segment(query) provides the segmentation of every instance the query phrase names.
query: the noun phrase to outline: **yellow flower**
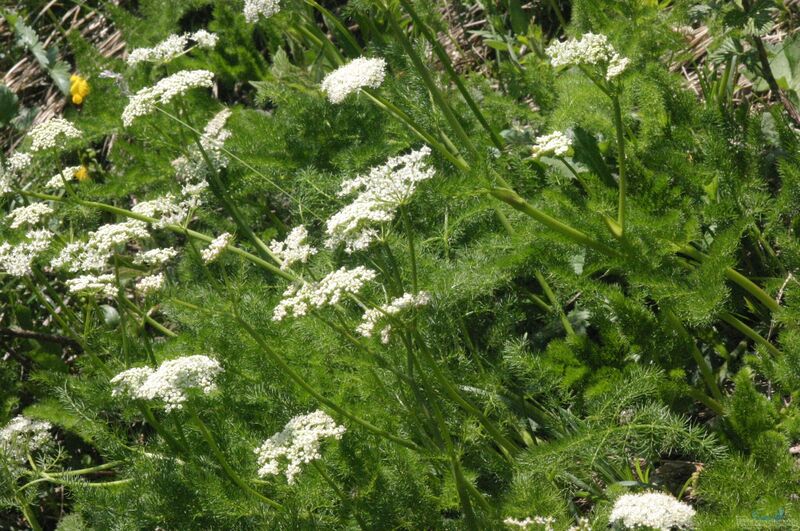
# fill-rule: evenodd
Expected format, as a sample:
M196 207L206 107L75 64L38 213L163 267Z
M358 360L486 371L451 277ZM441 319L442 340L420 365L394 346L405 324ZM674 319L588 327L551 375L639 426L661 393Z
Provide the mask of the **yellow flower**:
M74 73L70 78L70 93L72 96L72 102L76 105L80 105L91 90L86 79Z
M85 165L81 165L79 169L75 172L74 177L79 181L85 181L89 179L90 178L89 174L88 169Z

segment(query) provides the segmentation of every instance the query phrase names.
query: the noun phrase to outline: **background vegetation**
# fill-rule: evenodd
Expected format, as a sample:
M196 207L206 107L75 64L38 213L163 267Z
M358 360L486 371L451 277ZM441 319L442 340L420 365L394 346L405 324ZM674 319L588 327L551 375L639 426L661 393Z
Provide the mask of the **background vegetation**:
M4 214L32 200L50 177L65 167L83 165L89 175L56 201L47 226L68 243L105 223L121 222L132 204L180 190L171 161L191 151L196 134L223 107L230 108L227 168L216 173L205 204L192 213L191 229L211 237L229 231L247 256L230 252L208 265L197 254L206 243L178 230L153 231L153 240L119 246L113 264L120 291L113 300L69 294L64 285L70 275L48 266L59 245L37 260L31 276L0 275L0 403L4 420L20 414L53 423L58 448L22 474L4 468L1 528L90 529L423 529L502 528L504 517L551 516L562 530L584 517L601 530L619 494L661 489L693 505L701 530L800 524L795 446L800 438L800 286L798 117L796 4L782 1L590 0L531 2L283 1L278 14L247 24L238 0L40 2L29 0L2 7L0 123L6 156L28 148L30 126L60 113L83 133L67 150L42 156L0 202ZM435 172L393 222L383 225L383 243L360 253L325 248L304 268L307 278L320 278L334 269L364 265L380 275L361 295L367 307L418 287L433 296L389 343L352 336L363 312L352 299L303 319L270 320L289 281L250 258L262 256L259 246L304 223L321 249L326 222L346 201L336 195L342 181L427 143L410 124L447 146L428 157ZM210 355L224 366L217 393L191 399L199 418L113 397L110 377L124 370L190 354ZM342 440L325 442L321 458L290 484L280 477L258 480L254 449L297 415L322 408L348 429ZM545 51L549 43L589 32L604 34L629 63L610 98L579 68L554 69ZM213 90L197 90L126 128L119 119L131 93L186 69L208 69L215 75ZM361 55L387 59L385 83L334 106L318 88L326 73ZM167 64L127 66L123 53L202 28L220 37L213 50L195 49ZM160 292L143 298L130 290L140 272L129 258L142 249L180 247ZM568 132L573 142L569 155L531 158L534 138L557 130ZM79 106L69 96L69 75L85 77L92 89ZM627 183L624 232L618 222L621 165ZM2 223L0 239L17 243L20 232ZM281 503L277 510L251 491ZM226 465L248 484L234 483Z

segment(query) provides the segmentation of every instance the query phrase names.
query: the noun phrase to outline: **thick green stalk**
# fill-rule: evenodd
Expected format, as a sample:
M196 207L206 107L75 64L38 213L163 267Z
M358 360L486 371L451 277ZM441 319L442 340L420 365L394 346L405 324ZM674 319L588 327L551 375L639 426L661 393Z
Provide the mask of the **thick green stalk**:
M414 9L412 3L407 0L399 0L405 10L411 17L415 24L415 28L419 29L428 41L448 74L458 89L467 104L483 128L489 135L494 145L499 149L503 149L504 143L502 139L491 127L464 84L461 78L455 70L449 57L439 41L433 34L430 29L418 15Z
M446 100L443 93L439 88L430 71L425 65L403 31L397 23L391 10L387 8L385 11L387 19L395 35L411 60L426 86L430 92L437 106L441 111L458 139L474 157L477 157L478 153L470 137L463 128Z
M726 278L738 285L771 311L774 312L780 310L780 305L762 289L745 276L734 269L730 267L726 267L724 271ZM703 253L694 248L689 245L684 245L678 249L678 252L687 256L698 262L702 262L706 257Z
M421 448L411 441L402 438L385 431L358 417L322 395L309 384L276 353L270 348L260 334L237 314L235 318L274 363L280 367L287 376L317 400L333 410L369 431L384 438L414 451L421 452Z
M554 293L547 282L543 274L538 270L534 273L545 294L550 301L552 307L556 309L559 315L562 325L569 336L575 336L575 332L570 322L556 298Z
M526 214L549 228L575 242L598 251L608 256L617 257L619 253L601 242L593 239L584 233L550 216L534 207L514 191L508 188L490 188L489 193L496 198L508 204L512 207Z
M665 315L675 331L689 344L692 355L699 370L706 384L714 399L721 402L723 398L711 366L706 361L693 339L676 315L670 310L665 310Z
M42 531L42 528L35 516L33 512L32 507L28 504L15 492L15 497L18 504L25 519L31 527L33 531Z
M362 50L358 43L351 33L338 18L330 11L313 0L304 0L306 4L319 11L323 18L330 21L336 29L344 38L353 51L354 51L360 55Z
M196 425L209 446L216 459L230 480L244 491L276 509L283 509L282 505L258 492L254 489L236 473L227 461L212 434L203 421L201 420L192 406L187 407Z
M409 257L411 266L412 284L412 293L415 294L418 292L418 278L416 256L413 231L409 217L406 211L405 207L401 206L400 210L408 243Z
M470 167L460 154L453 152L420 126L405 112L384 98L378 95L377 92L363 87L360 91L369 98L380 108L390 113L406 125L413 132L430 146L438 152L460 170L465 172L469 171Z
M517 449L513 442L504 435L500 431L482 411L462 396L452 383L448 380L439 367L427 347L418 331L414 330L413 332L420 351L421 351L426 362L431 369L437 382L445 393L449 397L467 412L475 416L495 441L503 454L511 463L513 460L512 455Z
M618 208L618 215L617 222L620 228L620 235L624 235L626 206L626 189L627 185L626 178L626 163L624 131L619 100L618 96L615 94L611 97L613 109L616 134L618 158L618 175L619 179L618 184L619 189Z
M151 224L157 222L156 219L114 206L96 202L74 198L71 200L80 205L116 214L127 218L140 220ZM296 280L296 277L259 257L254 255L235 246L229 245L226 250L238 255L278 276L290 281ZM208 243L210 243L214 238L205 234L197 232L176 224L168 224L164 228L173 232L189 236L194 239ZM67 199L56 196L34 192L20 191L21 194L42 199L64 202L69 202Z
M724 311L720 316L721 319L750 339L767 349L772 354L776 356L782 356L782 352L754 330L743 322L730 313Z
M311 463L318 472L334 491L341 500L346 509L351 511L360 528L365 531L369 528L359 514L356 508L352 507L352 500L349 499L333 480L325 471L323 467L315 460Z

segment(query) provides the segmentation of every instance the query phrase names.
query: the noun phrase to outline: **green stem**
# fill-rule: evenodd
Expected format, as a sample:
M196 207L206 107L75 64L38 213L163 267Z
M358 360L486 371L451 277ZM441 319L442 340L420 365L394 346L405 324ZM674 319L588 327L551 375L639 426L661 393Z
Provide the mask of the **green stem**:
M418 331L414 330L413 333L426 362L431 369L436 380L442 388L445 393L449 397L467 412L475 416L495 441L503 454L509 462L513 462L512 454L516 449L516 445L500 432L500 431L486 416L483 412L462 396L449 380L445 376L429 351Z
M326 20L330 20L334 26L356 53L361 54L362 50L358 43L351 33L334 14L313 0L304 0L306 4L318 10L319 12Z
M413 294L418 293L418 278L416 256L413 232L410 220L405 207L401 206L400 211L404 226L408 242L409 256L411 266L412 286Z
M670 310L665 310L665 315L675 331L689 344L692 355L699 370L706 384L714 399L721 402L723 398L711 366L706 361L693 339L676 315Z
M728 312L724 312L720 316L721 319L750 339L767 349L770 353L776 356L782 356L782 352L754 330L736 317Z
M317 391L309 384L297 373L276 353L268 346L262 336L251 326L237 314L236 319L263 350L272 361L281 368L284 373L299 386L320 402L345 417L369 431L384 438L414 451L421 452L421 448L413 442L394 435L385 431L358 417L343 408L334 402L326 398Z
M438 152L460 170L465 172L469 171L470 167L468 163L457 153L453 152L420 126L405 112L384 98L378 95L376 91L364 88L360 91L374 102L378 107L390 113L407 126L421 139Z
M126 297L121 295L120 299L133 311L141 317L146 322L168 337L177 337L178 335L148 315L148 313L139 308Z
M502 139L491 127L454 68L447 53L444 49L439 41L433 34L427 24L423 22L414 9L412 4L407 0L399 0L403 7L413 20L416 28L420 30L428 41L448 74L458 89L467 104L483 128L489 135L494 145L499 149L503 150L504 144Z
M625 147L624 130L622 121L621 110L618 96L615 93L611 98L613 107L615 130L616 128L616 138L617 142L619 178L618 185L619 189L618 210L618 215L617 222L620 228L620 235L624 234L626 212L626 162Z
M535 275L545 294L550 301L552 307L556 309L558 313L563 326L569 336L576 336L575 332L573 328L556 297L546 280L543 274L539 271L535 271Z
M771 311L774 312L780 310L780 305L762 289L741 273L730 267L726 267L724 272L727 279L738 285ZM689 245L684 245L678 249L678 252L687 256L698 262L703 262L706 257L706 255Z
M780 305L758 286L742 274L728 266L725 270L726 277L744 289L771 311L775 312L780 309Z
M230 244L226 250L238 255L278 276L290 281L296 280L295 276L264 260L259 257ZM157 223L156 219L136 213L114 206L96 202L78 199L72 199L76 204L116 214L127 218L140 220L149 223ZM205 234L197 232L176 224L167 224L164 228L176 233L190 236L192 238L209 244L214 238ZM56 196L34 192L24 191L19 191L20 194L38 198L63 202L67 202L67 200Z
M397 23L393 14L390 9L386 8L385 10L388 22L404 50L411 60L431 94L436 104L442 112L458 138L471 154L476 158L478 153L471 139L461 125L432 76L430 70L426 67L409 40Z
M330 486L341 500L346 509L347 509L352 513L360 528L366 531L369 528L363 520L356 509L352 505L352 500L349 499L333 480L325 471L323 467L315 460L311 463L317 471Z
M190 405L187 407L193 420L204 438L211 449L212 453L230 480L244 491L276 509L283 509L282 505L256 491L236 473L227 461L212 434L205 424L197 414L193 407Z
M593 239L584 233L548 215L534 207L514 191L508 188L490 188L489 193L496 198L508 204L512 207L522 212L562 235L575 242L598 251L608 256L617 257L619 253L601 242Z
M20 496L15 491L15 497L26 520L31 527L33 531L42 531L42 528L36 518L30 505L20 498Z
M113 461L106 463L88 468L72 470L68 470L61 472L57 472L49 473L48 475L53 477L70 476L81 475L93 473L110 469L123 463L123 461Z

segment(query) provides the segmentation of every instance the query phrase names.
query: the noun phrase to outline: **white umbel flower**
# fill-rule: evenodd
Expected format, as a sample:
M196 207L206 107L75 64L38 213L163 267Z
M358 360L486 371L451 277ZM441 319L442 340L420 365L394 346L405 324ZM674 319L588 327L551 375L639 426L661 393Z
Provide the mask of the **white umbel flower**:
M174 98L185 93L194 88L204 87L209 88L213 85L213 73L206 70L185 70L172 75L157 82L154 86L141 89L134 95L130 99L122 114L122 120L125 127L129 127L137 117L144 116L153 112L158 105L166 105Z
M23 225L36 225L44 217L52 213L54 208L45 203L39 202L14 209L8 214L7 218L11 220L10 228L17 228Z
M65 183L74 179L76 174L81 167L80 166L66 167L63 171L51 177L45 185L46 188L53 189L57 189L64 188Z
M224 127L232 113L230 109L223 109L208 122L200 138L200 145L205 153L205 157L196 144L188 146L188 155L179 157L172 162L178 181L183 183L181 194L188 205L195 207L201 204L200 196L208 188L207 175L211 172L215 172L228 166L229 161L224 152L224 142L231 136L231 132Z
M83 275L66 281L66 285L71 293L77 293L100 294L107 298L114 298L117 294L116 280L114 274L103 274L99 275Z
M152 372L137 389L133 390L133 397L148 400L160 400L164 402L166 412L183 408L183 404L188 400L188 393L192 390L197 390L204 394L210 394L217 389L215 379L222 372L222 368L218 361L203 355L191 355L163 362L156 371Z
M569 65L588 65L597 66L604 69L604 76L607 80L611 80L623 72L630 60L620 56L609 42L607 36L600 34L586 33L579 39L571 39L561 42L554 42L546 49L546 53L551 59L552 66L557 67Z
M234 237L229 233L223 233L216 238L201 252L201 256L204 262L208 264L215 261L232 241Z
M572 145L572 139L560 131L556 131L546 135L538 136L535 140L532 150L533 157L537 159L545 155L553 154L557 156L562 156L567 154Z
M407 293L400 297L396 298L389 303L380 307L366 310L363 316L362 321L356 329L359 334L365 337L372 337L379 324L387 319L391 316L395 316L409 308L418 308L429 304L431 299L430 294L423 291L415 295ZM385 344L389 342L391 329L391 325L386 325L380 329L381 333L381 341Z
M27 153L19 152L14 152L7 160L7 170L13 173L18 173L23 170L27 168L31 165L33 159L31 155Z
M156 248L137 254L134 258L134 263L137 264L152 266L159 266L166 263L178 254L177 250L173 248Z
M621 496L616 500L610 516L610 522L621 524L627 528L634 529L638 527L654 528L663 531L668 531L674 528L683 529L693 529L693 519L696 511L690 506L678 500L670 495L659 492L646 492L639 494L626 494Z
M165 281L165 277L163 272L143 277L136 282L136 291L143 295L147 295L159 290L163 287Z
M47 446L52 440L51 430L52 426L49 422L34 420L20 415L12 419L0 432L0 450L11 459L20 463L26 463L28 455Z
M30 275L32 272L32 264L35 258L45 251L49 246L52 240L53 233L47 230L41 229L29 231L26 235L26 240L20 243L13 245L7 242L0 244L0 271L12 276L19 277Z
M552 517L534 516L536 517L527 517L524 519L517 519L509 517L504 520L504 524L505 524L511 527L518 527L522 529L527 529L534 525L542 526L542 531L553 531L556 520Z
M188 35L184 34L182 35L170 35L166 39L155 46L150 48L137 48L130 52L127 59L128 66L134 66L142 62L166 63L184 53L184 51L189 42Z
M345 65L328 74L324 79L321 85L322 90L326 93L330 102L337 104L342 102L349 95L363 87L376 88L380 87L384 79L386 70L386 61L381 58L367 58L361 57L351 61Z
M281 262L281 269L286 270L292 265L298 262L307 263L308 259L316 253L317 249L307 244L308 233L305 227L301 225L292 229L284 241L271 240L269 247L271 251Z
M195 32L189 36L191 40L194 40L199 48L212 49L217 45L218 41L218 37L217 35L202 29Z
M32 140L30 151L34 153L43 150L63 146L62 140L77 139L81 137L81 132L68 121L59 117L55 117L45 122L35 126L31 129L28 135Z
M404 155L390 158L385 164L371 169L368 173L342 183L339 195L344 196L357 192L356 198L326 221L327 247L332 248L343 243L346 251L350 253L367 248L379 235L374 225L388 222L394 219L397 208L408 201L415 191L418 184L433 177L436 172L425 164L424 160L430 153L430 148L424 147Z
M172 194L167 194L152 200L145 201L138 203L131 208L132 212L153 218L157 220L153 225L156 228L163 228L171 224L182 224L189 212L189 206L182 202L178 202Z
M333 419L323 411L318 410L310 414L294 417L287 423L282 431L277 433L265 441L255 452L259 468L258 475L263 478L268 476L280 474L283 468L288 484L293 484L296 476L301 470L302 465L321 458L320 448L323 439L328 438L340 439L347 430L342 426L337 425Z
M249 23L257 22L260 17L268 18L274 15L280 11L280 0L245 0L244 11L245 20Z
M51 265L56 268L65 268L69 271L74 272L97 270L105 267L116 246L121 245L137 238L145 238L149 236L146 223L133 219L120 223L103 225L95 231L89 233L89 239L85 242L74 242L67 244L52 261Z
M329 274L317 283L296 284L288 287L283 295L283 299L275 308L273 314L273 321L280 321L290 314L297 317L306 315L310 309L319 308L329 305L337 304L345 293L355 294L359 292L366 283L374 279L378 275L373 271L360 266L349 270L344 267Z
M113 385L112 396L118 396L123 395L134 396L142 386L147 379L155 372L151 367L139 367L126 370L118 374L109 381Z
M142 62L166 63L182 55L188 51L187 48L191 41L195 42L197 47L204 48L212 48L216 46L218 39L216 35L205 30L200 30L194 33L187 33L179 35L171 35L163 41L151 48L139 48L135 49L128 55L127 62L128 66L134 66Z

